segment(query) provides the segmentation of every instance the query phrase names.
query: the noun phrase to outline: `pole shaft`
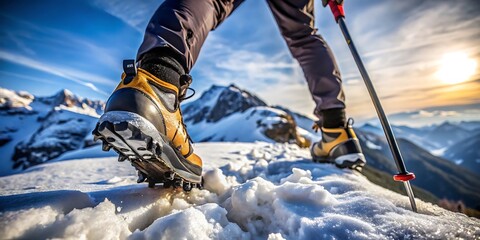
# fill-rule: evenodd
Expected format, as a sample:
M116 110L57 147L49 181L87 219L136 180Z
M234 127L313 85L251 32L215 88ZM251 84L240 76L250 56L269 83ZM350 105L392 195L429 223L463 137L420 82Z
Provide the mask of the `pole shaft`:
M391 150L398 170L399 170L400 174L408 174L404 163L397 143L392 129L390 124L382 107L371 80L361 59L352 40L343 18L339 18L338 22L342 32L348 45L365 83L372 100L378 116L384 131Z
M342 16L338 20L339 25L352 54L362 76L371 97L385 134L388 142L398 170L399 170L399 174L408 174L397 143L392 129L387 118L371 80L351 38L351 37ZM412 211L417 212L417 209L415 201L413 192L409 180L403 181L406 192L409 198L412 209Z
M409 181L404 181L404 186L407 192L412 209L412 211L417 212L417 209L414 197L414 194L411 186Z

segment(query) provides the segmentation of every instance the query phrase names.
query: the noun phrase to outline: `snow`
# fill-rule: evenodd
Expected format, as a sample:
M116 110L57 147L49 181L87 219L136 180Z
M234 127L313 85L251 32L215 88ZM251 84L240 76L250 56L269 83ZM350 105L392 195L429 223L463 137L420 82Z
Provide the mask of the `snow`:
M28 105L33 101L34 97L34 96L28 93L23 91L17 92L10 90L2 88L0 88L0 108L23 108L29 111L33 109Z
M67 90L63 90L50 97L36 97L26 92L16 92L0 88L0 121L0 139L4 141L4 145L0 145L0 151L4 160L0 162L0 176L18 173L25 167L53 159L67 151L83 147L86 142L91 142L91 130L95 126L103 105L102 101L93 101L77 97ZM98 152L91 156L98 156ZM17 160L13 160L15 153ZM15 163L17 168L13 169Z
M408 198L370 183L366 178L349 170L339 170L332 165L312 163L309 159L308 150L300 149L295 145L258 142L254 143L203 143L195 145L196 152L203 158L205 163L204 176L206 182L204 190L195 189L188 194L180 190L164 189L160 186L150 190L145 184L135 184L136 175L129 163L119 163L113 157L62 161L35 166L23 173L0 178L0 235L4 238L33 238L37 239L54 238L85 239L400 239L451 239L455 238L478 239L480 235L480 221L458 213L453 213L417 199L419 214L410 212Z
M369 149L373 149L378 150L382 149L382 147L378 145L375 144L369 140L366 140L366 145Z
M89 116L96 118L99 118L100 116L95 108L93 108L84 103L82 103L81 107L77 106L68 106L62 105L55 107L56 112L57 111L64 110L72 112Z
M453 159L453 162L457 165L458 165L462 164L464 160L462 159Z
M445 148L435 149L430 151L431 154L435 156L439 156L440 157L444 155L448 148L449 147L443 147Z
M243 112L238 112L230 115L217 122L211 122L203 121L195 124L194 127L188 129L190 135L194 141L219 141L242 142L253 142L257 141L274 142L273 140L265 136L263 132L262 133L263 128L259 127L259 123L265 124L267 128L272 124L283 121L283 119L277 116L285 113L282 111L276 109L265 107L252 107ZM213 132L209 129L216 129ZM250 134L243 134L247 132Z

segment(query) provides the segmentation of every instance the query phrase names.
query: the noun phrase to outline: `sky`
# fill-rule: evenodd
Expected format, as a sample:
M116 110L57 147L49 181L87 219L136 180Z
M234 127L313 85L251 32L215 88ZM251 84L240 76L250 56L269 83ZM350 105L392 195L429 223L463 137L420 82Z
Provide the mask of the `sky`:
M395 118L396 123L411 125L431 124L441 121L480 120L480 4L475 0L423 0L386 1L378 0L345 0L345 7L347 24L387 113L403 118ZM51 0L33 1L1 1L0 12L0 87L16 90L24 90L40 96L51 95L65 87L80 96L96 99L106 100L119 81L122 68L122 59L133 59L142 40L144 30L153 12L164 1L156 0ZM194 80L193 87L199 96L213 84L222 85L234 84L256 94L271 105L282 105L309 116L313 116L314 104L309 93L301 68L291 56L265 1L247 0L214 31L210 33L191 74ZM340 67L347 98L347 114L361 121L372 119L376 114L364 84L341 33L329 10L321 7L321 1L316 1L315 19L318 30L332 48Z

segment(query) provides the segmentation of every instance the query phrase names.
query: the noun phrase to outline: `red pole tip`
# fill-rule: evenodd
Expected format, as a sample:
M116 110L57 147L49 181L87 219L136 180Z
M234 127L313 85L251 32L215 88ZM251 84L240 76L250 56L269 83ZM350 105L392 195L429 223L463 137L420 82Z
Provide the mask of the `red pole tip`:
M344 8L343 10L343 5L338 4L335 0L330 0L329 3L328 3L335 18L335 19L337 23L340 18L344 18L345 17Z
M404 181L402 182L409 181L415 179L415 177L414 173L406 173L404 174L397 174L393 176L393 179L396 181Z

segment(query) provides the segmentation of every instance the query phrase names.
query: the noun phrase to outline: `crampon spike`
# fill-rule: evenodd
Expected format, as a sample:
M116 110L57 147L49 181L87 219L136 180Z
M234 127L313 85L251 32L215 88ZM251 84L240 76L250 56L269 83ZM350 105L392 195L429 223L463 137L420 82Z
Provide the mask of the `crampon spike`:
M112 148L111 147L108 143L104 142L102 144L102 150L104 151L108 151Z
M128 159L128 156L123 155L119 155L118 158L118 162L122 162Z

